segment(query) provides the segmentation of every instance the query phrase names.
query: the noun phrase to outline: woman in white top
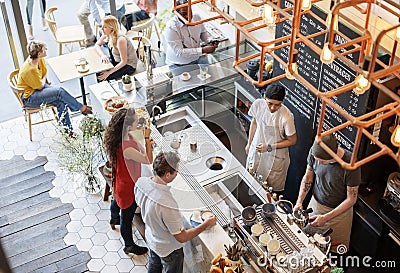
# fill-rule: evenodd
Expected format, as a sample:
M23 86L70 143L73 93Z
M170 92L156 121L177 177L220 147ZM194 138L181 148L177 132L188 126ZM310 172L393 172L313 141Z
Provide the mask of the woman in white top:
M121 78L124 74L132 74L136 71L137 59L136 51L133 46L133 45L130 41L126 36L120 34L120 30L118 20L113 15L107 15L103 20L102 28L103 34L99 40L97 41L95 45L97 53L101 56L102 62L106 63L110 62L115 66L112 69L102 72L98 75L98 81L117 79ZM110 56L105 55L101 47L105 42L108 42L108 47L110 52Z

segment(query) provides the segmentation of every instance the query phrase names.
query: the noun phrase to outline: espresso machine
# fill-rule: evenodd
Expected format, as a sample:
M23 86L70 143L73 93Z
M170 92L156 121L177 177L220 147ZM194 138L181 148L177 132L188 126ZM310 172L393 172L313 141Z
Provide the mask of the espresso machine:
M387 182L387 186L384 195L381 199L379 203L381 212L387 216L391 220L396 223L400 223L400 173L396 172L390 174Z

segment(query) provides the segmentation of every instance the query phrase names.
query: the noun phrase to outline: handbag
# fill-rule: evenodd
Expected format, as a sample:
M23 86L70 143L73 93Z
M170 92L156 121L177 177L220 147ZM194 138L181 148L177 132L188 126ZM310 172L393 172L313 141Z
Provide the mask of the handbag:
M130 14L126 14L121 17L121 24L128 30L130 30L132 25L134 22L138 22L150 18L148 14L143 10L141 10Z

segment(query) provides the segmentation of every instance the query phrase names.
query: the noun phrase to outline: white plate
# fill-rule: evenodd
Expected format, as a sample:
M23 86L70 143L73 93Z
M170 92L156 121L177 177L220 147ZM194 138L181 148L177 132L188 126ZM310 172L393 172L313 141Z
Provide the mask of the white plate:
M180 79L183 81L187 81L191 79L191 76L188 72L188 76L186 77L183 76L183 72L180 76Z
M101 99L106 100L110 98L111 97L117 95L113 92L108 90L104 91L100 94Z

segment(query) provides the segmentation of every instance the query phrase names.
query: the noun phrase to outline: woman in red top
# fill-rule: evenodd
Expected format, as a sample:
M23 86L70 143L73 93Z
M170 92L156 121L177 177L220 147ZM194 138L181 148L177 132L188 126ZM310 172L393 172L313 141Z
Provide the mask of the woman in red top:
M121 224L121 235L125 243L124 252L127 254L132 254L141 255L147 253L147 248L136 245L133 240L132 229L132 222L137 205L134 199L134 184L141 175L141 164L151 164L153 160L152 149L152 145L153 141L150 137L151 130L147 126L144 130L145 144L145 148L136 141L130 132L136 130L138 125L138 119L133 108L128 109L122 109L114 113L106 129L104 139L104 147L108 155L112 166L113 174L114 194L115 198L110 205L111 216L110 225ZM119 214L121 210L121 217Z

